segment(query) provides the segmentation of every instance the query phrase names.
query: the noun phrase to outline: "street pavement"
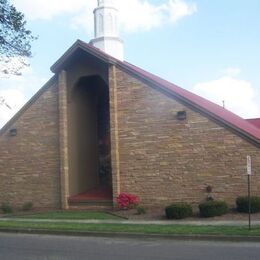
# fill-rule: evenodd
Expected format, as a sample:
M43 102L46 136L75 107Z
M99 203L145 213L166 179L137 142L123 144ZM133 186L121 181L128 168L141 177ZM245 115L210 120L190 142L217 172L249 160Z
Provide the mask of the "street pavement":
M12 234L0 233L0 259L9 260L17 259L21 260L40 259L48 260L86 259L94 260L99 259L110 260L151 260L158 259L167 260L171 259L175 260L201 260L205 259L216 260L249 260L260 259L260 243L246 242L221 242L213 241L209 242L203 241L188 241L153 239L129 239L90 237L57 236L45 235Z

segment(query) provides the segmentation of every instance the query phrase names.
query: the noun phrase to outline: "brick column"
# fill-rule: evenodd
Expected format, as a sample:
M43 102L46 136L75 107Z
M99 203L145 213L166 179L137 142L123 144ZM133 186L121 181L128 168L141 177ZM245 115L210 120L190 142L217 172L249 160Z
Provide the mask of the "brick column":
M113 200L115 206L116 198L120 192L120 170L119 149L118 128L118 110L117 89L116 67L113 65L109 67L109 85L110 107L110 118L111 150L111 154L112 174L113 196Z
M60 146L60 177L61 185L60 183L61 189L61 205L62 209L68 209L69 184L69 179L68 172L69 168L68 163L68 128L67 99L67 87L66 70L65 72L64 70L60 72L58 80L59 88L59 124Z

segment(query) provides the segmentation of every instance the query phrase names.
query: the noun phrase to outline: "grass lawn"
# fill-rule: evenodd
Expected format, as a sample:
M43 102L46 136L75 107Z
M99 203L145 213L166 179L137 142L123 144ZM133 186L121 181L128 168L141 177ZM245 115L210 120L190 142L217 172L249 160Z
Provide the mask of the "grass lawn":
M9 220L11 221L0 221L0 230L5 228L12 229L37 229L54 231L83 232L126 232L130 233L151 234L172 234L185 235L189 234L198 235L224 235L233 236L237 235L242 236L260 236L260 226L254 226L250 232L246 226L203 226L181 225L151 225L129 224L92 224L70 223L62 223L62 221L57 223L48 223L40 222L36 223L28 222L19 222Z
M56 219L61 220L65 219L74 220L112 220L121 219L121 218L108 213L102 212L97 212L77 211L53 211L55 212L35 213L35 214L17 215L12 217L18 218L22 218L39 219Z

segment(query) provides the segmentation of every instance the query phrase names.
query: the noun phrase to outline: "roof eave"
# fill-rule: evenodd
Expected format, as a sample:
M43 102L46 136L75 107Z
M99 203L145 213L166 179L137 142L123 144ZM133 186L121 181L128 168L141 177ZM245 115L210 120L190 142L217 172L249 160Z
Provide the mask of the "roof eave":
M220 122L226 126L234 130L241 135L249 140L255 142L253 143L260 147L260 139L241 129L236 126L225 120L219 116L205 109L197 104L177 93L171 90L162 84L160 84L152 79L135 70L126 63L119 60L115 58L92 46L90 46L81 40L77 40L64 54L51 68L52 72L56 73L61 70L64 65L69 58L74 54L76 50L81 49L87 52L108 64L115 65L120 68L133 75L150 84L166 91L169 95L173 96L186 103L207 115L209 115L211 118Z
M80 49L89 53L99 59L109 64L117 64L118 61L114 58L111 56L109 56L101 51L93 47L91 48L86 46L86 44L80 40L77 40L58 60L52 65L50 69L53 73L57 73L61 70L63 66L66 62L76 51Z
M215 120L219 121L228 127L235 130L237 132L248 140L250 141L250 140L254 142L257 146L258 147L260 147L260 139L257 138L251 135L243 130L221 118L207 110L194 103L191 101L176 93L174 93L163 85L159 84L153 80L146 77L138 73L125 64L119 61L116 65L121 68L124 69L132 74L136 75L144 81L166 91L168 94L177 98L183 102L187 104L208 115Z

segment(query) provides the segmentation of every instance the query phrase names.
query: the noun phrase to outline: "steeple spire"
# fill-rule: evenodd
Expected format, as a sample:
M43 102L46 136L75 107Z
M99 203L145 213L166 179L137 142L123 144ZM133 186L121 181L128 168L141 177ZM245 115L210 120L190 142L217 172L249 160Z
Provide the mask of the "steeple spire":
M106 5L110 5L114 6L114 0L98 0L98 6Z
M97 0L98 6L94 10L94 39L89 43L98 48L112 56L118 59L123 60L123 43L119 36L118 15L118 11L115 6L114 0Z

